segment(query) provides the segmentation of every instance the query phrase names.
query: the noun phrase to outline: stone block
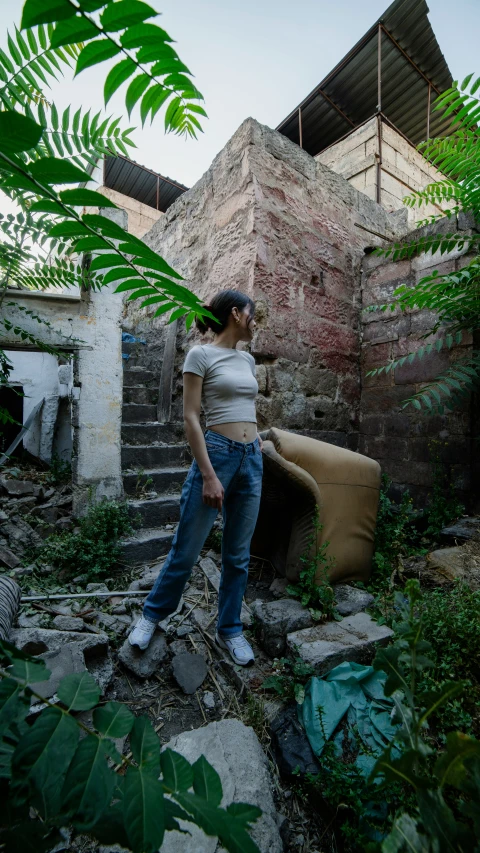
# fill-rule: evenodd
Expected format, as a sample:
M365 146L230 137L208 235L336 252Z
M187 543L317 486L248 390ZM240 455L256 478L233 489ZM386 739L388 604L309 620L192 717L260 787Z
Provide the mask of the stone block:
M13 497L20 497L28 495L33 495L38 496L42 488L30 481L19 480L12 478L0 477L0 487L3 492Z
M20 559L7 547L3 545L0 545L0 565L4 566L9 569L14 569L20 565Z
M374 655L377 645L386 645L393 635L392 630L384 625L379 625L366 613L360 612L352 616L347 617L338 622L330 622L292 633L287 636L287 645L291 652L299 655L302 660L314 667L318 675L323 675L331 669L344 661L352 661L360 663L370 662Z
M471 540L480 541L480 518L476 517L465 517L458 520L455 524L444 527L439 533L443 540L450 540L463 542Z
M366 609L373 604L374 596L364 590L344 584L338 584L334 586L336 607L341 616L346 616L353 615Z
M130 645L128 637L119 650L118 656L123 665L141 679L145 679L151 677L168 655L167 645L164 637L158 633L155 633L147 649L143 651L139 650L138 647Z
M224 809L232 802L242 802L254 805L261 809L262 815L249 832L261 853L282 853L283 846L278 827L277 815L272 794L273 784L267 759L253 730L234 718L211 723L202 728L181 733L164 746L180 753L192 764L203 754L220 776L223 794L221 804ZM221 849L217 839L206 835L196 825L179 820L181 828L191 833L186 835L174 831L166 833L161 853L215 853Z
M285 652L287 634L312 626L312 618L309 611L301 605L299 601L290 598L286 598L271 602L256 600L250 605L257 624L258 638L264 649L271 657L279 657Z

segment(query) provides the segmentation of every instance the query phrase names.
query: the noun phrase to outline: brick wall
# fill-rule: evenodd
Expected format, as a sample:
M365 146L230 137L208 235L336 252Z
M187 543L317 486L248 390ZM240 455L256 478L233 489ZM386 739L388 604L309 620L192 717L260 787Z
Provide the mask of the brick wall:
M451 474L452 483L464 499L468 499L468 491L473 488L473 469L475 449L473 402L466 403L462 410L442 415L427 415L412 408L402 409L402 402L454 362L471 352L471 340L466 337L460 346L440 351L376 377L367 377L368 370L419 349L425 342L424 335L431 327L436 316L427 311L399 312L390 313L362 312L362 380L359 451L380 461L383 471L389 475L401 492L407 488L418 500L425 498L434 478L429 445L433 438L438 441L443 461ZM396 287L403 283L414 285L424 276L434 271L448 272L464 267L469 257L459 252L446 255L426 253L409 260L391 261L371 255L366 256L363 263L362 286L362 308L387 302ZM444 219L434 226L415 231L410 237L417 236L433 228L437 232L455 230L456 222ZM458 230L468 231L471 224L463 214L457 224Z

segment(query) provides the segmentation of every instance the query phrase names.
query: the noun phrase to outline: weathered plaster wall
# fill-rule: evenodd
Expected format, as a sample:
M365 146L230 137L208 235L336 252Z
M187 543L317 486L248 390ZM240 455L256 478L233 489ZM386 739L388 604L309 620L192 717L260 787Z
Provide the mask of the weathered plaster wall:
M197 294L207 299L220 289L232 287L250 294L257 303L258 330L251 348L256 359L260 389L258 412L260 427L275 425L298 430L342 444L356 445L360 388L359 363L359 293L360 267L365 245L378 245L381 235L391 240L407 229L404 213L391 215L280 134L249 119L243 123L200 181L177 201L145 237L146 242L162 254L180 272ZM181 366L185 349L197 339L193 331L186 340L179 338L174 415L180 419ZM126 322L132 330L142 328L149 313L129 304ZM161 338L163 322L158 324L156 334Z
M74 512L81 514L90 500L98 500L103 497L118 498L123 494L121 471L121 425L123 374L121 351L121 326L123 310L123 294L114 294L115 284L96 292L84 292L77 298L30 292L9 291L7 295L50 322L51 328L42 327L42 338L47 342L74 353L72 400L72 421L74 433L72 468L74 489ZM40 326L21 311L8 307L4 311L10 320L38 334ZM125 212L105 209L104 214L115 218L118 223L126 226ZM13 336L11 342L13 352L19 345ZM8 349L8 338L4 344Z
M416 350L426 343L423 337L435 321L435 315L427 311L410 311L403 314L397 310L392 313L364 312L362 320L362 385L359 451L378 460L383 470L403 490L407 487L415 498L424 498L432 485L434 473L429 445L432 440L440 441L439 449L444 463L449 469L453 486L468 499L468 491L473 488L473 467L477 451L474 439L474 402L467 402L462 410L442 415L421 413L410 407L402 410L402 402L452 364L471 352L471 340L465 335L461 346L438 352L376 377L367 377L368 371ZM426 253L409 260L392 261L368 255L363 264L362 301L364 307L382 304L389 300L396 287L403 283L414 286L422 277L436 270L446 273L462 268L470 259L463 252L446 255ZM457 229L469 232L472 223L463 214L458 218ZM451 220L442 220L434 226L436 231L456 230ZM418 237L428 229L413 232ZM439 331L430 341L443 334Z
M380 183L380 204L389 212L403 208L403 198L416 190L421 190L428 184L442 179L442 175L426 161L419 151L384 121L374 117L360 127L352 131L349 135L316 156L317 160L348 180L350 184L373 200L377 199L378 170L377 163L381 166ZM441 213L443 208L439 205L428 204L419 208L408 208L408 220L411 227L430 216ZM382 135L379 139L379 127Z

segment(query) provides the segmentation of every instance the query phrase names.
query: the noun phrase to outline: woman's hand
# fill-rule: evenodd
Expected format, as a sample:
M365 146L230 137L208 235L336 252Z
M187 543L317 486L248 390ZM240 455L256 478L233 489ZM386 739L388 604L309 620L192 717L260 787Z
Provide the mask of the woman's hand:
M206 505L217 509L221 511L224 497L224 489L220 481L216 475L211 476L203 476L203 486L202 497L203 501Z

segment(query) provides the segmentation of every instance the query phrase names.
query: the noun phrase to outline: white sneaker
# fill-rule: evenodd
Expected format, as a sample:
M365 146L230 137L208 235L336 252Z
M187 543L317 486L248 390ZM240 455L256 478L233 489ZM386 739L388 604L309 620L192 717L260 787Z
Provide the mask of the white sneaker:
M243 634L229 638L221 638L217 632L215 638L217 644L222 648L228 651L234 662L242 666L246 666L254 662L254 653L252 648L246 639Z
M148 646L157 627L157 623L145 618L144 616L141 616L128 638L129 642L132 646L137 646L140 650L145 650Z

